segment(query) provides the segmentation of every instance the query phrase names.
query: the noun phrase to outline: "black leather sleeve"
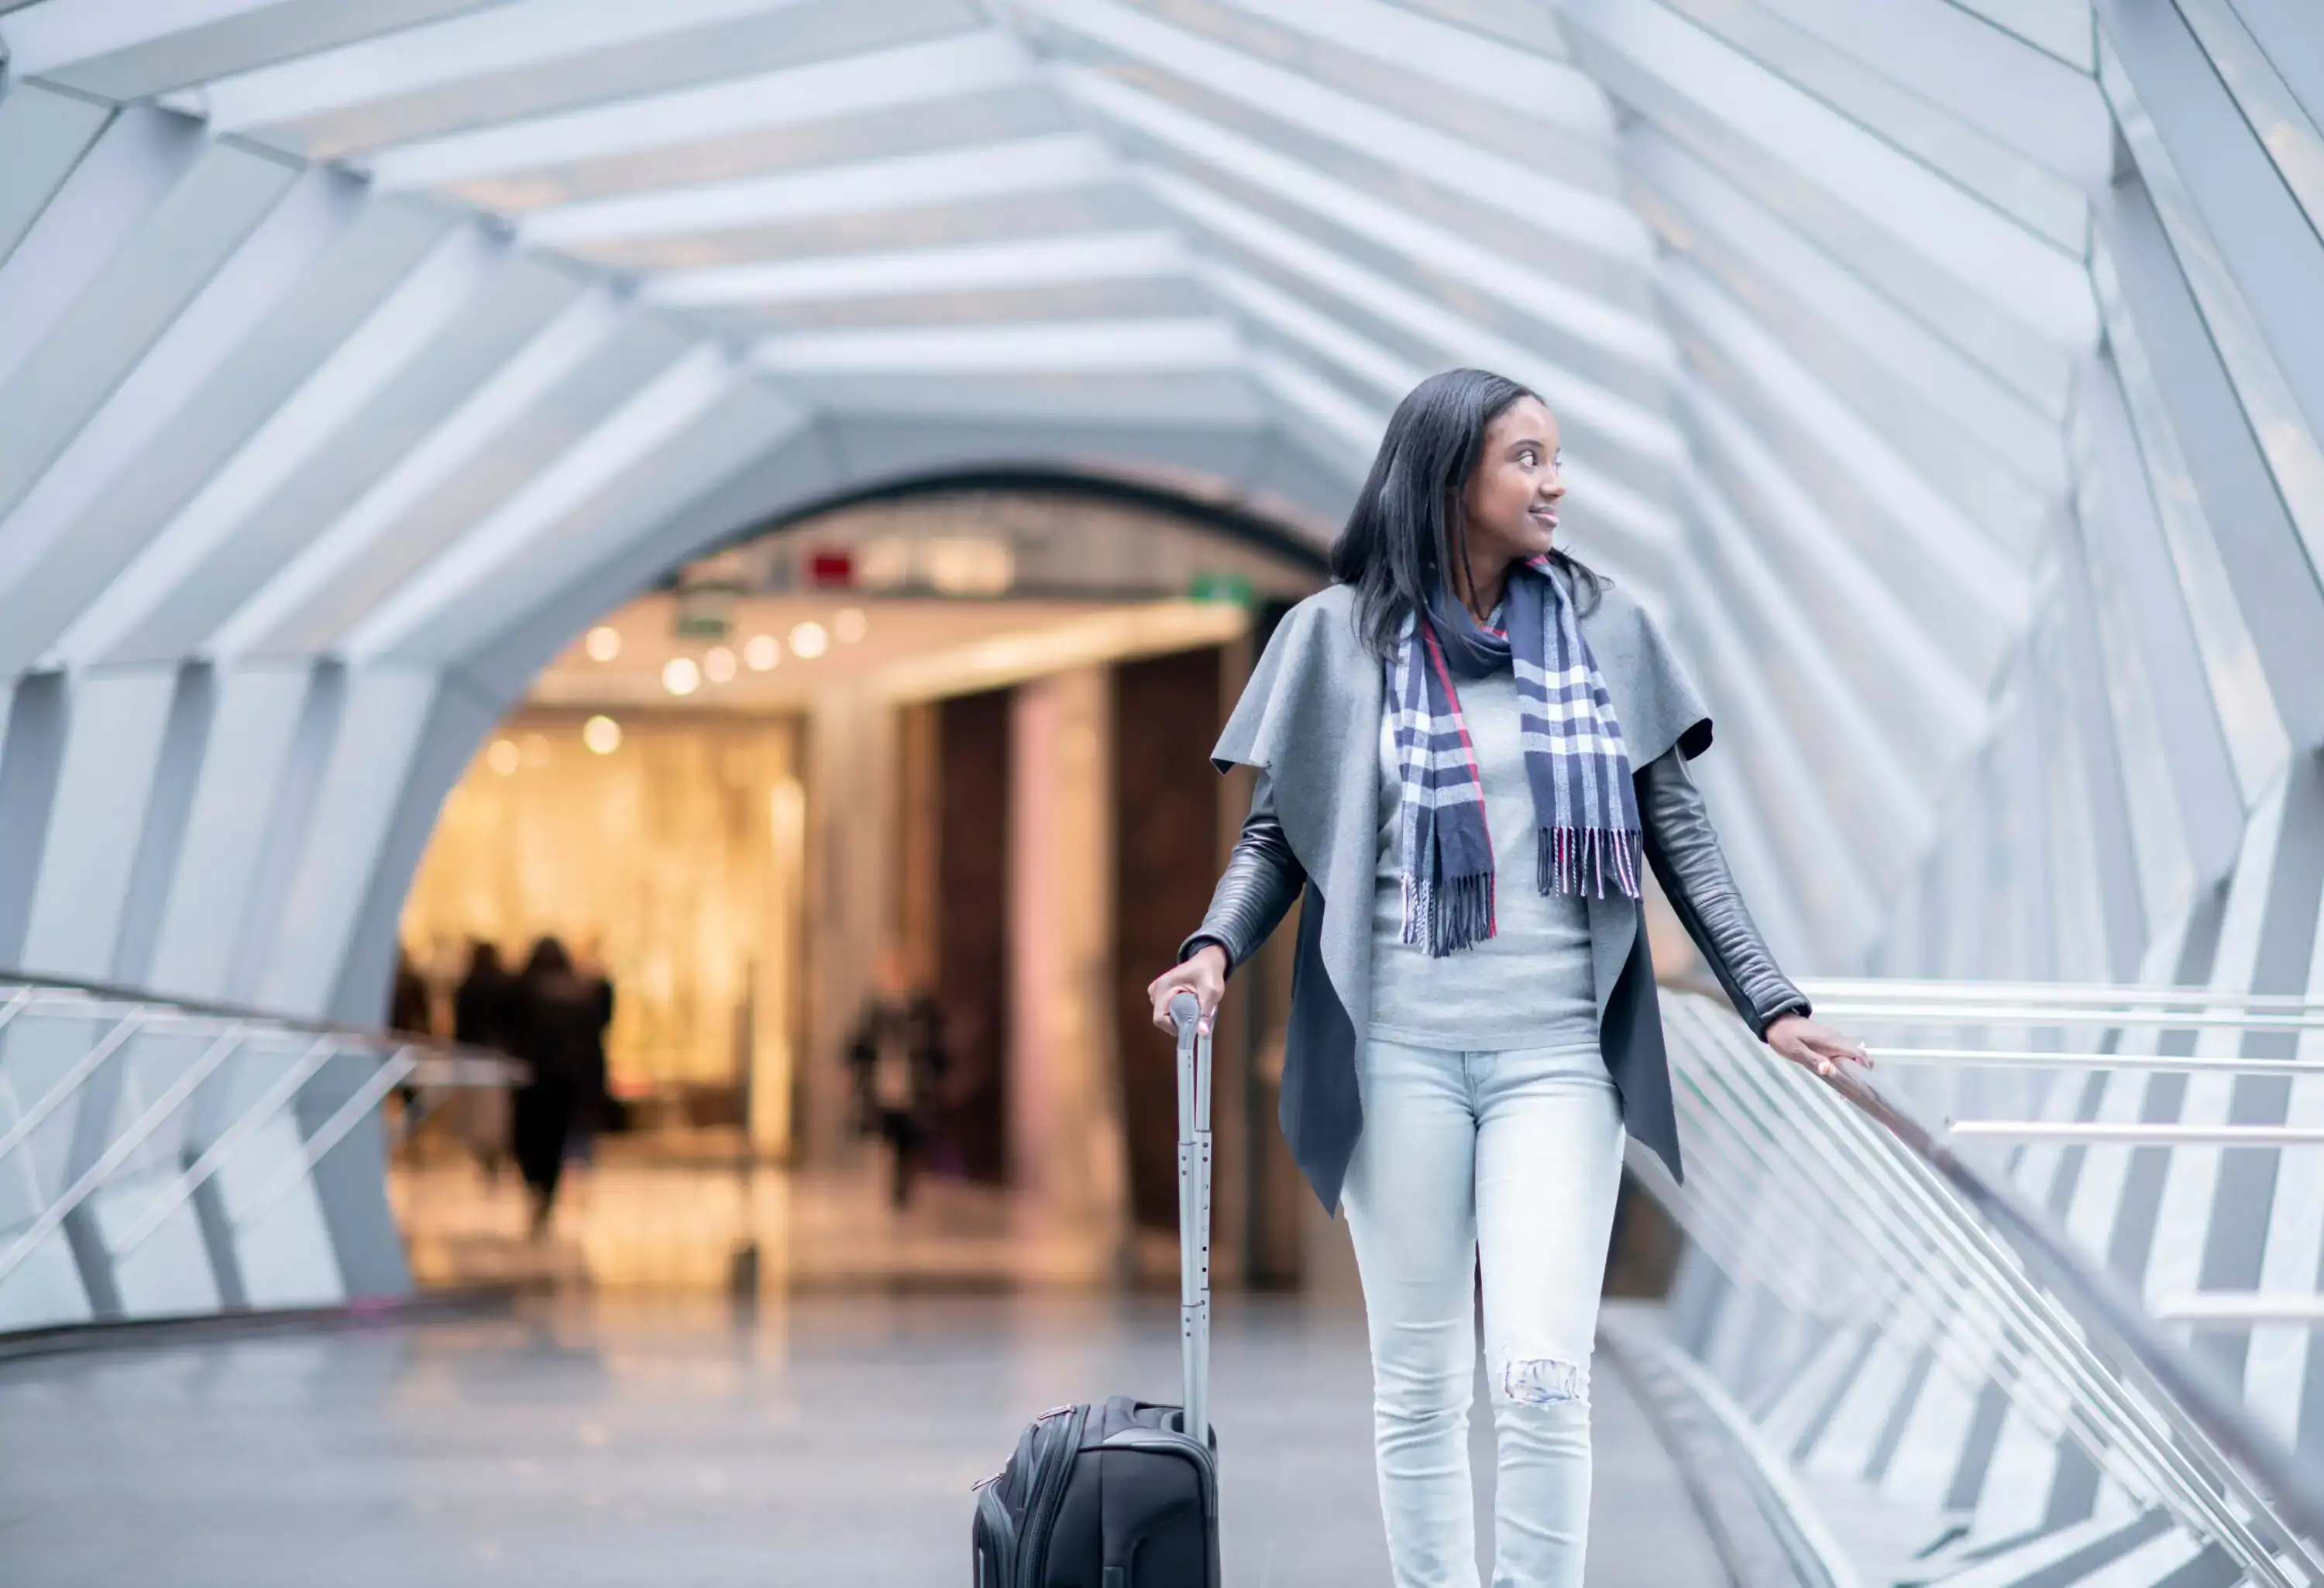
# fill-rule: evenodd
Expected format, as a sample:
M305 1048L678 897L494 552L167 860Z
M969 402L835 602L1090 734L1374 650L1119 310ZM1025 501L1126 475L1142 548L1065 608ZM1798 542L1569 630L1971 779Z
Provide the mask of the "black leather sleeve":
M1763 1039L1768 1024L1784 1013L1810 1013L1810 1001L1783 974L1746 908L1727 864L1701 793L1687 772L1682 753L1674 748L1634 773L1646 852L1675 911L1736 1010Z
M1251 808L1201 925L1179 947L1181 963L1206 944L1215 943L1226 952L1230 970L1240 965L1264 943L1300 895L1306 875L1287 843L1275 808L1269 779L1261 771L1255 785Z

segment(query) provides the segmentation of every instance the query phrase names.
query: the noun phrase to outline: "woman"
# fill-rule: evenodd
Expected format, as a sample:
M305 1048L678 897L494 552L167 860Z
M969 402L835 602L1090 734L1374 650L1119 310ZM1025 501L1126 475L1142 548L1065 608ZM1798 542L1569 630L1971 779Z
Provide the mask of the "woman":
M1582 1583L1590 1492L1588 1371L1626 1129L1679 1173L1675 1122L1639 900L1646 860L1745 1021L1784 1056L1828 1076L1864 1051L1810 1018L1809 1002L1779 972L1738 896L1684 762L1710 745L1709 716L1641 607L1554 546L1563 485L1557 422L1536 393L1485 371L1455 370L1425 380L1398 407L1331 562L1335 581L1278 626L1213 756L1258 769L1252 808L1205 919L1149 991L1158 1025L1178 991L1197 995L1207 1024L1227 980L1303 894L1281 1113L1295 1155L1326 1206L1345 1206L1365 1293L1375 1381L1377 1459L1392 1569L1399 1588L1475 1583L1466 1429L1475 1351L1473 1278L1481 1265L1485 1349L1499 1445L1495 1583L1558 1588Z

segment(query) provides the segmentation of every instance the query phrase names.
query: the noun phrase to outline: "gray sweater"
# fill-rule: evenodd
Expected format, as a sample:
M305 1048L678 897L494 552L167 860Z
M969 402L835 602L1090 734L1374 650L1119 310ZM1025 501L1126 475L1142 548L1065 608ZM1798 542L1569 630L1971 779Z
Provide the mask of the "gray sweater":
M1294 1155L1323 1204L1333 1208L1363 1121L1357 1057L1372 1016L1373 913L1380 822L1377 741L1385 697L1381 665L1357 633L1352 590L1335 585L1302 602L1279 623L1213 752L1216 764L1257 767L1307 885L1301 910L1280 1114ZM1620 1094L1628 1132L1679 1172L1676 1128L1658 1014L1637 902L1618 895L1588 900L1590 983L1603 1057ZM1618 714L1634 769L1675 750L1697 755L1711 740L1708 711L1643 609L1618 586L1609 586L1580 621Z
M1537 818L1524 757L1519 704L1513 671L1459 680L1459 703L1474 747L1495 863L1495 933L1471 947L1443 957L1431 957L1425 944L1404 943L1399 767L1388 712L1383 712L1380 739L1379 846L1374 879L1371 1037L1410 1046L1463 1051L1595 1048L1598 1040L1588 907L1581 897L1539 891L1536 872Z

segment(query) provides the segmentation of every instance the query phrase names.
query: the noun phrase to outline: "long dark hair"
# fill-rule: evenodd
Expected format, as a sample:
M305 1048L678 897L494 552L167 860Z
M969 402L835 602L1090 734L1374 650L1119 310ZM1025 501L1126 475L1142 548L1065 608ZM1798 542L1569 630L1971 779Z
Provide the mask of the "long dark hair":
M1406 614L1427 608L1430 591L1452 567L1467 567L1467 532L1459 501L1481 457L1486 429L1512 403L1538 393L1498 374L1473 368L1458 368L1428 376L1402 399L1392 415L1360 494L1329 556L1333 577L1356 590L1358 627L1373 650L1384 656L1391 650ZM1585 610L1599 596L1602 578L1560 549L1551 558L1570 571Z

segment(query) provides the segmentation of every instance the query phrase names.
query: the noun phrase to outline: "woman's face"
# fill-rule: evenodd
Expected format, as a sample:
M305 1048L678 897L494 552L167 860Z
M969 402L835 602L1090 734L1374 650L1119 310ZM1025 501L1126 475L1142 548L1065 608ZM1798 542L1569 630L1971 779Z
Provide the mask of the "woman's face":
M1462 493L1470 558L1476 575L1483 578L1506 567L1550 551L1558 522L1558 504L1566 489L1562 480L1559 427L1543 402L1527 395L1510 404L1489 423L1480 459Z

